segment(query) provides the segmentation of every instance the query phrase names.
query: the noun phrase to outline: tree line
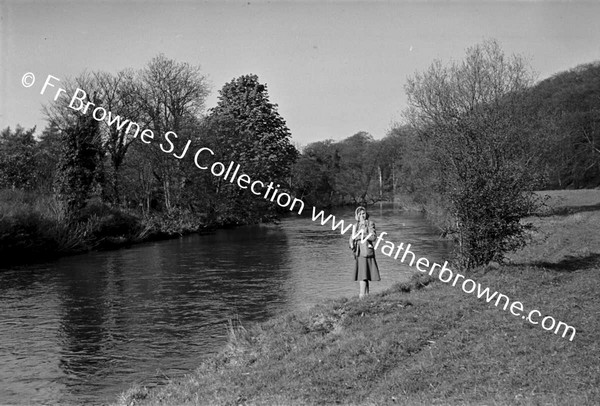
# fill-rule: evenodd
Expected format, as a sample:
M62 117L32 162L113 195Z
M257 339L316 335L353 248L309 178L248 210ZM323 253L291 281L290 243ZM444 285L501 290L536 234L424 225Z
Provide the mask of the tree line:
M205 101L210 88L199 67L175 61L159 55L138 71L124 70L116 73L88 72L62 82L67 94L72 95L81 88L95 108L100 107L161 135L170 132L169 155L159 142L143 142L124 126L113 125L93 117L91 113L69 107L70 98L61 98L43 108L48 124L37 138L34 129L4 129L0 135L0 175L1 201L4 208L0 223L1 251L13 254L31 251L70 251L74 248L85 249L95 245L143 239L151 235L179 234L204 228L270 221L278 215L279 206L267 200L255 198L234 185L194 166L193 154L182 154L186 149L211 148L215 161L239 163L249 177L270 180L280 185L279 190L291 190L291 169L299 153L291 142L291 135L275 104L270 102L267 88L256 75L250 74L233 79L220 90L217 106L205 112Z
M447 63L435 60L428 69L408 77L405 87L409 103L403 119L379 141L363 130L340 141L323 140L298 148L291 143L291 133L268 96L267 87L253 73L236 78L222 87L216 108L204 111L209 86L199 67L158 56L138 71L127 69L116 73L86 72L64 83L70 95L78 88L85 90L91 102L160 134L173 131L169 155L156 141L146 145L127 132L126 126L113 126L69 107L66 97L44 107L48 125L37 137L34 129L4 129L0 135L0 188L4 214L0 221L1 239L6 250L20 240L22 251L44 245L35 234L45 234L44 241L57 240L48 247L77 247L119 239L132 240L153 234L176 234L212 226L223 226L275 220L281 212L277 205L195 167L191 154L183 154L188 148L209 147L215 154L214 160L239 163L250 177L276 182L280 189L318 208L396 200L429 211L444 233L456 239L459 262L465 269L503 258L504 253L524 245L530 225L520 220L539 209L541 202L532 191L546 188L587 187L600 185L600 64L587 64L535 84L535 74L522 56L505 54L496 40L487 40L468 49L462 61Z

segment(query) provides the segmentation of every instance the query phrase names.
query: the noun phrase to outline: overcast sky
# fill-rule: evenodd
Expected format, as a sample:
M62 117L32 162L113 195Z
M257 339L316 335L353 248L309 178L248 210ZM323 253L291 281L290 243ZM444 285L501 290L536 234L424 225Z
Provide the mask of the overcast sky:
M600 2L473 2L295 1L190 1L128 2L106 1L0 1L0 127L20 125L44 127L41 105L49 99L39 94L39 87L25 88L21 85L22 74L32 71L40 82L49 74L61 78L78 75L85 70L115 72L124 68L140 68L160 52L170 58L200 66L213 86L206 107L215 106L218 91L225 83L243 74L254 73L267 85L271 101L277 104L292 133L293 142L301 144L327 139L339 140L365 130L378 139L384 136L406 107L404 85L407 77L428 67L434 59L462 59L466 48L488 38L496 38L506 52L526 55L540 79L583 63L600 60Z

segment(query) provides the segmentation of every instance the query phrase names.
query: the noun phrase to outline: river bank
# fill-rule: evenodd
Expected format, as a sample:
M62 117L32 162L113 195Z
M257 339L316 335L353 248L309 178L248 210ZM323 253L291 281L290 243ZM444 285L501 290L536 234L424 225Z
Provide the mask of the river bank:
M225 222L219 219L211 219L205 214L199 214L189 210L173 209L170 213L159 212L141 215L138 211L109 206L98 199L91 199L76 219L67 219L63 205L55 196L38 194L26 191L2 189L0 193L0 256L3 260L1 264L5 266L47 261L65 256L103 250L111 250L129 247L135 244L179 238L185 235L212 233L217 230L237 227L245 224ZM258 221L268 223L276 223L281 219L276 215L268 215ZM290 215L284 211L282 215Z
M65 216L61 202L53 196L43 196L18 190L0 190L0 256L3 260L1 265L10 265L44 261L60 257L93 251L118 249L141 243L171 239L194 233L208 233L227 226L208 220L205 216L197 215L188 211L174 210L170 213L159 213L142 216L135 211L111 207L97 200L91 200L77 218L69 220Z
M564 191L562 198L571 200L554 206L545 216L531 219L538 227L528 247L510 256L509 263L479 269L468 275L477 282L575 327L578 331L572 341L523 320L455 287L418 273L409 283L397 284L389 290L362 301L346 298L324 302L307 311L287 314L250 328L232 324L228 344L222 352L206 361L187 377L152 390L137 386L122 394L117 405L246 404L389 404L418 405L442 404L563 405L591 405L600 403L600 348L596 342L600 332L600 299L596 293L600 284L600 212L594 208L600 201L584 202ZM571 207L560 215L553 214L559 207Z

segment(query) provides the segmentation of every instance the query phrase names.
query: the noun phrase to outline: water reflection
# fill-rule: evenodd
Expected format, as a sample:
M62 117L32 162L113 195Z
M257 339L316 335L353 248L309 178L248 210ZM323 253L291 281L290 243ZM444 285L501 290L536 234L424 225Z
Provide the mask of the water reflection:
M212 235L192 236L176 240L138 245L126 250L103 252L65 258L46 264L9 268L0 273L0 401L11 404L49 403L76 404L98 404L113 400L118 393L136 382L151 386L194 369L202 357L218 351L225 342L228 319L238 319L246 325L269 318L279 313L308 307L325 298L356 294L357 286L349 280L353 260L344 236L306 218L294 216L284 220L279 226L256 226L219 231ZM447 253L447 243L433 238L434 230L419 216L400 215L392 206L371 212L379 231L389 232L385 238L395 243L410 241L415 252L432 260L440 260ZM379 254L382 282L372 284L372 292L380 291L407 277L411 269ZM334 213L348 221L352 219L352 210L341 210Z

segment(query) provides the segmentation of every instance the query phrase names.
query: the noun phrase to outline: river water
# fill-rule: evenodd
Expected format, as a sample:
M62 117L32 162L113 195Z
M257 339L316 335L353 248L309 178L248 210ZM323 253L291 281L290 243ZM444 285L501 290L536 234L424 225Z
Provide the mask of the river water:
M126 249L67 257L41 264L0 268L0 404L104 404L115 401L120 393L135 383L154 386L192 371L204 357L218 351L225 345L229 319L248 326L282 313L306 308L326 298L358 295L358 286L349 279L354 260L347 246L347 234L343 236L309 217L290 216L277 225L251 226L219 231L209 235L193 235L174 240L142 244ZM389 204L371 208L371 217L376 223L378 232L386 231L385 241L411 243L411 251L438 262L449 256L449 242L438 239L436 232L420 215L403 213ZM371 293L381 292L397 282L406 280L414 270L377 252L382 281L371 283ZM353 211L348 209L333 211L338 218L353 221Z

